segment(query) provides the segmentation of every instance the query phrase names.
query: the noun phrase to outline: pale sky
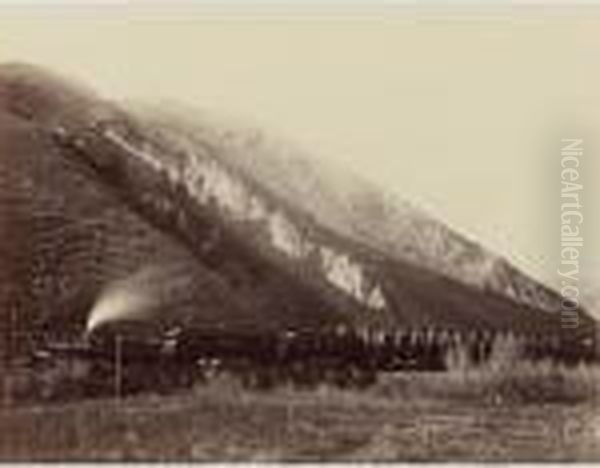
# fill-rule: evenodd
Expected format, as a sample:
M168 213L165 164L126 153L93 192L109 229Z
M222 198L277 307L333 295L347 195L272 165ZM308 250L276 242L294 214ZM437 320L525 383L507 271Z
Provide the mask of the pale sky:
M414 201L470 237L503 254L531 275L548 283L558 285L557 260L560 250L560 138L584 138L584 154L581 165L585 224L582 268L587 270L581 284L584 293L593 289L600 293L600 220L597 215L600 199L599 169L600 125L600 8L574 9L415 9L405 8L351 11L335 9L216 11L189 7L154 7L19 9L0 9L0 61L20 60L45 65L89 84L107 96L120 98L171 99L240 118L287 137L315 155L340 162L406 199Z

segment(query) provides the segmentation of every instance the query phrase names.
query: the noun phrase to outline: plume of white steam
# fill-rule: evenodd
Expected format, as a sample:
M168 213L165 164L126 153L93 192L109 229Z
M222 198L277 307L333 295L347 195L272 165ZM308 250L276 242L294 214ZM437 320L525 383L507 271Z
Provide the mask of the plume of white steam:
M189 297L193 275L190 274L189 265L181 263L148 266L129 276L111 283L100 295L89 314L86 329L88 334L98 326L110 322L124 320L145 320L150 319L157 314L177 308L177 304Z
M118 280L110 284L99 296L89 315L86 328L88 334L100 325L119 320L142 320L148 317L159 301L157 295L159 291L157 287L157 280L161 271L159 267L147 267L123 279Z
M115 285L105 290L105 291L99 298L89 315L86 328L88 333L94 330L99 325L118 320L133 319L141 319L146 314L152 303L152 298L142 291L131 288L121 284L119 288Z

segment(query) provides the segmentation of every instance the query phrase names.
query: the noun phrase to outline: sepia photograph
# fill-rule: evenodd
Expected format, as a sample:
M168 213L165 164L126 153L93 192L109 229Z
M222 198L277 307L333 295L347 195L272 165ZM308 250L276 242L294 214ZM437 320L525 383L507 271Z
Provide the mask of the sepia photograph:
M600 462L600 5L521 3L272 3L48 2L0 3L0 462L347 463Z

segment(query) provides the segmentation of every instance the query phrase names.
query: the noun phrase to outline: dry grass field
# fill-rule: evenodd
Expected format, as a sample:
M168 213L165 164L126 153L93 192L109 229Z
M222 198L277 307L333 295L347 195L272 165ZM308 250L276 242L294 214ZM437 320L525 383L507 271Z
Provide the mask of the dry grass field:
M110 399L5 409L0 415L0 460L228 460L356 461L365 460L443 461L447 460L494 461L521 460L600 460L600 410L597 399L598 369L588 366L568 369L545 363L512 366L511 372L483 369L457 369L444 373L407 373L383 376L373 388L362 391L337 389L325 386L309 391L281 388L261 392L244 389L232 377L224 376L188 392L166 396L148 395L131 397L118 400Z

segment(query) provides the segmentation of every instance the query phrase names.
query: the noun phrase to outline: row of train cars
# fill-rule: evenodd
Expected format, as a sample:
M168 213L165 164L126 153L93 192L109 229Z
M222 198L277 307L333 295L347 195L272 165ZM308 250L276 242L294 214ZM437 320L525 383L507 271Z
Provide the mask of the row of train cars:
M289 385L308 388L324 383L343 387L364 388L374 383L381 372L420 371L444 371L455 366L479 366L492 359L549 359L569 366L597 359L595 335L516 333L510 330L491 331L483 329L457 330L426 327L399 329L389 331L366 329L359 330L340 326L311 330L260 331L238 330L234 333L220 328L171 328L157 332L156 328L146 330L138 323L119 323L100 327L78 341L51 339L36 349L28 359L27 368L35 381L26 393L28 398L47 400L115 395L122 396L147 391L165 393L192 387L223 373L233 374L246 387L266 389L279 385Z

